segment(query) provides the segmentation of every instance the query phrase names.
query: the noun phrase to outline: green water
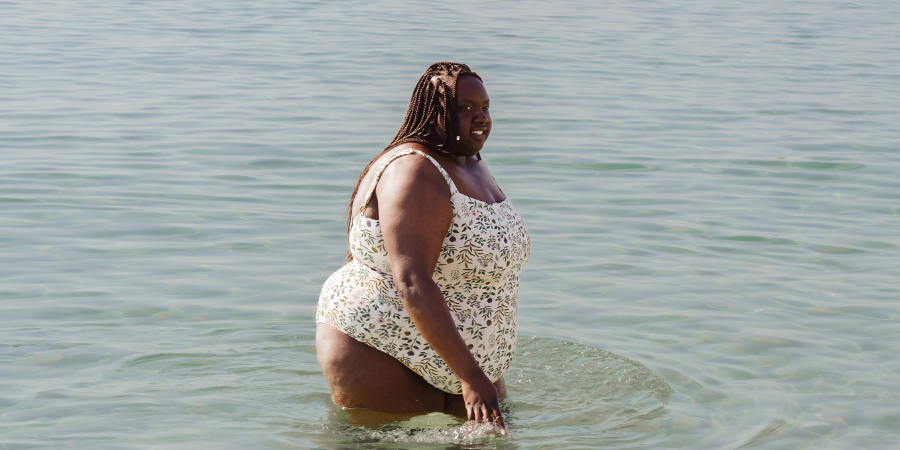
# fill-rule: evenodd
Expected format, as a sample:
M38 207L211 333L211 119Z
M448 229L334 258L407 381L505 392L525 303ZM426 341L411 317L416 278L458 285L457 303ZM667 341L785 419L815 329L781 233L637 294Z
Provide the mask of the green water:
M900 148L898 4L885 1L704 2L698 1L428 3L424 2L163 2L10 2L0 15L0 354L0 449L472 448L888 449L900 445L900 285ZM520 348L509 372L508 436L440 414L361 424L333 405L315 358L313 317L320 284L344 261L346 204L359 171L396 133L413 85L426 66L440 60L466 62L484 78L492 100L493 131L482 156L530 229L533 253L523 276L519 301Z

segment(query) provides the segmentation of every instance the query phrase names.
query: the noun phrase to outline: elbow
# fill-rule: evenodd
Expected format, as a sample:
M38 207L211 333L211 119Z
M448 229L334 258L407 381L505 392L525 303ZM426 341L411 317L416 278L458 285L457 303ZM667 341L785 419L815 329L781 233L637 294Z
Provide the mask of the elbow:
M436 284L430 276L419 273L411 273L394 274L394 283L399 297L407 307L411 306L416 303L416 299L419 299L432 293L438 289Z

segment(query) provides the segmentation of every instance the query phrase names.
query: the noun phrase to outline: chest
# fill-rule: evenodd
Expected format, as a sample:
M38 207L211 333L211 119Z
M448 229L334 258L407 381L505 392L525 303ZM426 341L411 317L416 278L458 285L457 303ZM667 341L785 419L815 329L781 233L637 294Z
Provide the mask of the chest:
M467 273L471 276L498 279L510 271L519 268L527 259L530 247L527 233L522 220L508 200L500 203L488 204L459 194L454 200L454 218L442 245L441 255L436 272L441 271L455 271L459 273Z
M530 242L522 220L508 200L500 203L488 204L457 193L451 200L453 204L453 220L442 243L441 251L435 273L454 272L480 278L500 279L512 270L520 269L530 254ZM390 263L381 232L379 221L359 215L352 221L350 233L350 251L354 258L371 268L391 275Z

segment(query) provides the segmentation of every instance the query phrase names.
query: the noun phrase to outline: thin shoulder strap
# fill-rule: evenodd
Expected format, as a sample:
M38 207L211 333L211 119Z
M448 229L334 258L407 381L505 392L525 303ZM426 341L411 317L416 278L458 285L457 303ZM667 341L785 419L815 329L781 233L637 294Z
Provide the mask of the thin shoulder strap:
M371 198L375 191L378 182L389 164L403 156L415 153L420 155L431 161L440 172L448 184L452 195L458 192L455 185L449 176L436 160L422 151L412 149L409 149L398 152L382 164L379 168L364 198L364 201L358 212L359 213L363 212L367 206Z

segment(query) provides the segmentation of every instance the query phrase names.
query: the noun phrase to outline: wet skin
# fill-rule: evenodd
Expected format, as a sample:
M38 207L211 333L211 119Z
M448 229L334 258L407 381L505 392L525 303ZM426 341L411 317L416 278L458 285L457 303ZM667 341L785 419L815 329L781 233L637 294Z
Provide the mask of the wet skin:
M388 166L365 210L365 217L379 219L386 248L390 258L394 282L404 306L420 333L462 382L462 395L447 394L432 386L393 357L354 339L326 324L317 324L317 355L336 404L346 408L360 408L395 413L442 411L467 416L469 420L497 422L504 427L498 401L505 397L505 387L502 378L493 384L480 368L457 331L448 306L432 277L444 238L452 222L452 207L449 201L449 186L432 163L419 155L409 155L395 161ZM483 84L476 77L464 76L457 83L460 138L452 155L438 153L418 144L404 144L383 155L372 167L377 167L398 151L413 148L432 156L448 173L462 194L489 203L501 202L505 198L484 163L478 156L490 132L489 98ZM358 196L353 201L353 212L359 210L376 171L372 169L361 183Z

